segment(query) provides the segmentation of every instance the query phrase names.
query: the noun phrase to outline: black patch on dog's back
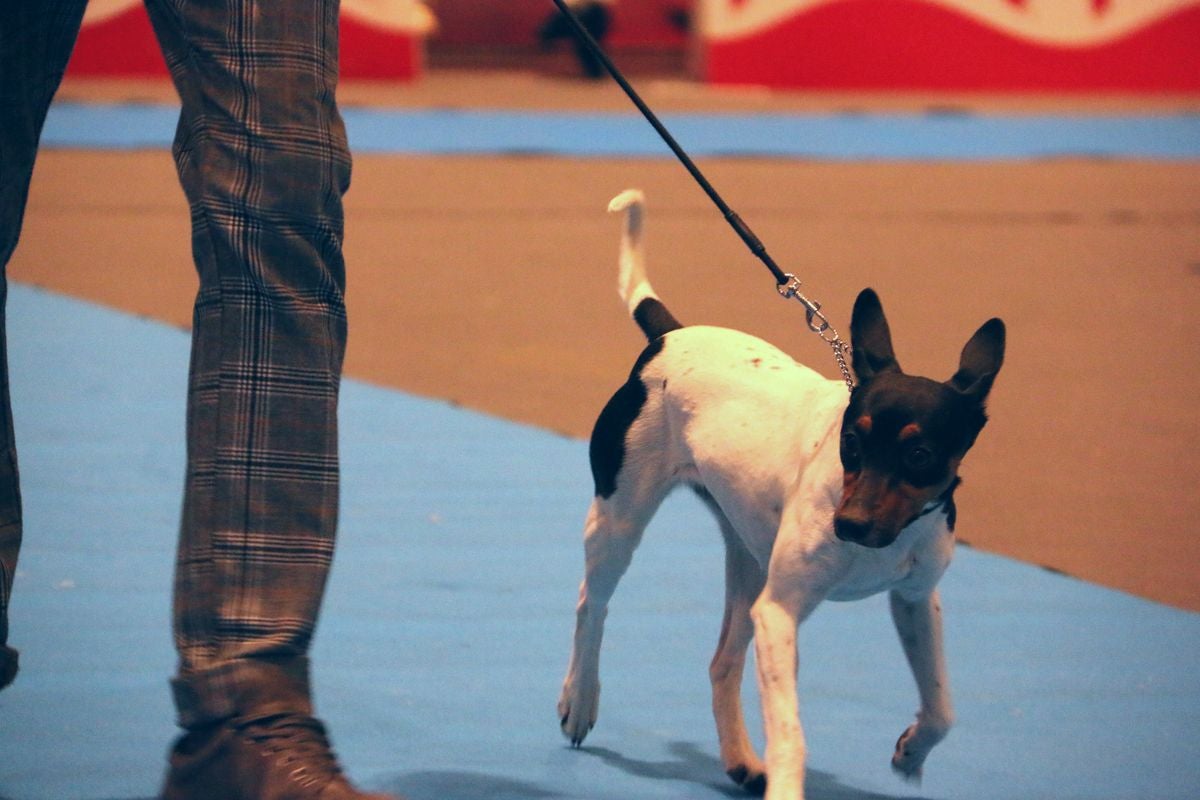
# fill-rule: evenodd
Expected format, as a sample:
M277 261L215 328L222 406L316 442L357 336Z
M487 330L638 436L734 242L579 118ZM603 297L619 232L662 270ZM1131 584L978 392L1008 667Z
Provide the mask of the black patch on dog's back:
M617 488L616 478L624 461L626 434L641 411L647 397L647 390L640 376L644 366L660 352L663 346L663 339L655 337L643 351L636 362L626 383L617 390L597 418L590 442L589 455L595 486L595 495L602 498L610 498ZM648 300L638 305L639 312L646 304Z
M635 309L632 316L647 338L651 342L672 331L684 327L671 313L659 299L651 297L647 297L641 301Z

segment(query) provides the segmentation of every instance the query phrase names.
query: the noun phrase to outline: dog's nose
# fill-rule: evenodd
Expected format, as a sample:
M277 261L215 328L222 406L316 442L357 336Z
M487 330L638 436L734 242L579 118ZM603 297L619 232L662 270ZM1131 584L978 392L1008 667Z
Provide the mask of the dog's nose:
M871 523L868 521L849 518L835 518L835 534L840 540L858 543L865 539L871 531Z

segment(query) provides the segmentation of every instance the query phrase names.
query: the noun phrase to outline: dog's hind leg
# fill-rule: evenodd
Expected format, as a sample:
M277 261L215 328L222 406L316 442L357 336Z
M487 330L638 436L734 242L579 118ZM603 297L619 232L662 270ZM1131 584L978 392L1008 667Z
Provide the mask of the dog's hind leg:
M558 705L563 733L575 747L580 745L596 721L600 691L599 672L599 656L607 607L620 579L627 569L647 523L665 494L664 489L638 503L621 502L626 492L619 491L610 498L595 497L589 511L584 534L585 574L580 589L573 646Z
M747 733L741 701L741 693L747 649L754 633L750 610L765 583L765 572L747 549L727 519L714 502L706 498L719 521L725 544L726 588L724 616L718 646L710 665L713 711L719 736L722 762L730 778L749 792L762 795L766 786L765 766L756 753Z

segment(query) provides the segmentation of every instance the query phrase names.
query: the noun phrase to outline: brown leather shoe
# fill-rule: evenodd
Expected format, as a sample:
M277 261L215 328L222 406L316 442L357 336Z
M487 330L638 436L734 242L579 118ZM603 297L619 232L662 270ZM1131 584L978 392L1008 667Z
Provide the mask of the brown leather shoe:
M161 800L401 800L388 795L360 792L347 781L331 748L322 723L311 716L287 713L246 721L229 721L189 732L179 739L172 750Z

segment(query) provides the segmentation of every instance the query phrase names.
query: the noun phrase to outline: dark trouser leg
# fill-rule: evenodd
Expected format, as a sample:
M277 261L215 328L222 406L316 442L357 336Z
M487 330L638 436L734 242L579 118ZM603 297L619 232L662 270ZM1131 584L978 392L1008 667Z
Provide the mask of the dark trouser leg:
M174 619L180 670L173 686L182 726L194 728L223 719L279 709L308 713L307 655L333 552L338 500L337 400L345 338L342 195L349 185L350 158L334 97L337 63L337 2L262 5L236 0L149 0L150 15L184 106L173 148L180 179L191 208L194 257L201 281L195 309L188 409L188 467L176 572Z
M17 669L17 652L8 645L8 608L22 534L19 480L9 390L5 311L7 296L6 267L18 241L38 143L47 110L57 88L75 42L86 0L44 0L6 5L0 25L0 689L13 680Z
M341 772L321 723L312 716L307 657L333 553L338 501L337 402L345 340L342 194L348 189L351 162L336 102L338 2L264 4L248 0L147 0L152 20L183 103L174 149L179 176L191 208L194 258L201 279L194 320L188 407L188 466L176 572L174 619L180 670L173 684L181 724L189 730L173 745L162 796L166 800L386 800L357 791Z

